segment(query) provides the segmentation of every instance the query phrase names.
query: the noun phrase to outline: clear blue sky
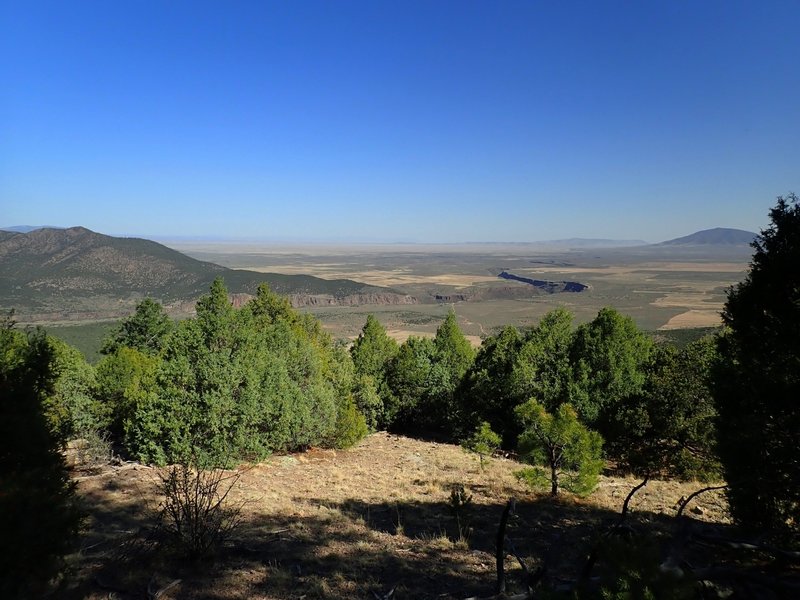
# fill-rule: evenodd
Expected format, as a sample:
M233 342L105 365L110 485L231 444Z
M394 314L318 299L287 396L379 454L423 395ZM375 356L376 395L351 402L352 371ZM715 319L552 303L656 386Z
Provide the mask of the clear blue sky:
M575 237L632 238L658 241L714 226L761 229L777 195L800 190L800 43L800 2L708 2L370 1L192 2L6 0L0 6L0 225L83 225L103 233L355 241L520 241Z

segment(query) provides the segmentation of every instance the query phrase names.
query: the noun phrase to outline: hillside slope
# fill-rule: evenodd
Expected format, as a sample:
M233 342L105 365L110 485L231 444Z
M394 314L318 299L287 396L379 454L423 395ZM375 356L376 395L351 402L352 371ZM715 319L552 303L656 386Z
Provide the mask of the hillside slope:
M753 232L744 230L728 228L714 228L711 229L699 231L689 235L662 242L658 246L682 246L705 245L748 246L753 240L757 234Z
M137 598L136 591L174 584L164 597L187 600L214 598L257 598L265 600L296 598L343 600L383 597L394 587L397 599L448 600L492 596L495 580L495 543L499 518L509 497L517 498L515 516L510 520L507 535L518 555L537 562L549 556L550 577L567 581L577 578L599 530L617 519L626 494L640 481L630 478L602 477L599 487L589 498L579 499L566 494L554 500L523 485L514 474L523 465L504 458L493 458L482 468L477 456L458 447L376 432L348 451L310 449L307 453L275 456L260 464L243 466L233 474L241 476L229 495L230 505L242 507L242 522L216 563L197 568L160 554L136 554L125 560L116 549L126 543L135 548L131 532L148 535L160 496L153 488L160 471L132 462L79 477L78 489L92 514L81 545L88 550L75 555L74 598L105 599L112 584L122 598ZM630 501L629 527L665 539L675 524L675 503L703 485L653 480ZM729 523L724 495L718 490L693 499L688 516L693 532L718 535ZM459 539L450 493L462 485L470 500L462 510L467 539ZM505 562L511 593L522 590L522 571L510 553ZM708 548L686 547L685 560L701 566L714 559Z
M310 276L261 273L229 269L215 264L194 259L153 241L137 238L118 238L97 233L82 227L64 229L43 228L27 233L14 233L0 237L0 308L15 308L20 318L31 320L73 320L89 318L108 318L128 314L137 300L148 296L158 299L174 312L186 312L217 276L222 276L231 294L253 294L260 283L265 282L276 292L291 296L295 305L316 304L358 304L374 302L397 303L414 301L390 289L365 285L348 279L328 280Z

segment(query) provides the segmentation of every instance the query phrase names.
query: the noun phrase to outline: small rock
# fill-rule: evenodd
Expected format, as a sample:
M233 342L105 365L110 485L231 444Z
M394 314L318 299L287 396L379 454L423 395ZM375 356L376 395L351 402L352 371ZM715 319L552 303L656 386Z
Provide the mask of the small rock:
M705 514L705 510L701 507L700 506L696 506L691 509L690 509L692 513L699 515L703 515Z

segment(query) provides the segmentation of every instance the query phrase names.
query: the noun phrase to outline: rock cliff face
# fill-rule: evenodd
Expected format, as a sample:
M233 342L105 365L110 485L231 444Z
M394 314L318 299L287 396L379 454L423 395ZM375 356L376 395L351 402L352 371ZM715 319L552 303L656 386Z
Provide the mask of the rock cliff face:
M328 306L348 306L371 305L401 305L418 304L418 299L412 296L394 293L365 293L361 294L354 294L337 298L331 295L325 294L310 295L304 294L297 294L289 296L292 306L296 308L303 307Z

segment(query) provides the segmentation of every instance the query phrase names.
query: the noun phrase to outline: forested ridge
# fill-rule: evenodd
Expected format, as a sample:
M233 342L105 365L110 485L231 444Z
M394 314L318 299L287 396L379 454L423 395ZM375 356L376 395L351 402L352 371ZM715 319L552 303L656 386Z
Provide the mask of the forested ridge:
M747 278L728 293L723 330L680 348L655 342L628 317L606 306L589 322L575 327L569 310L555 309L529 329L506 327L473 349L451 310L432 338L412 337L398 345L371 315L353 344L334 341L313 316L297 313L286 299L262 285L252 299L238 309L231 304L223 279L218 278L196 305L196 316L176 323L155 300L145 299L105 341L102 360L93 367L73 348L38 331L19 332L9 314L1 330L2 428L0 514L15 521L14 531L22 532L45 514L58 541L19 553L20 539L3 538L2 558L18 556L5 562L3 577L5 595L25 594L32 582L11 576L21 561L37 561L39 583L60 570L59 558L77 530L77 507L59 450L71 439L84 439L88 457L96 461L112 455L156 465L184 465L183 476L262 460L272 454L316 447L345 449L372 431L382 430L461 444L486 459L501 451L526 463L517 477L555 496L563 493L590 494L604 468L651 478L726 482L733 516L745 528L758 528L771 543L789 549L798 546L800 479L795 444L800 427L796 398L800 396L800 284L796 267L800 262L800 206L794 195L780 199L771 212L772 223L753 244L755 252ZM45 479L43 506L24 511L20 508ZM464 489L453 496L454 510L470 501Z

